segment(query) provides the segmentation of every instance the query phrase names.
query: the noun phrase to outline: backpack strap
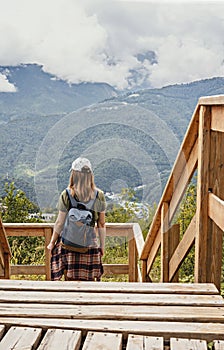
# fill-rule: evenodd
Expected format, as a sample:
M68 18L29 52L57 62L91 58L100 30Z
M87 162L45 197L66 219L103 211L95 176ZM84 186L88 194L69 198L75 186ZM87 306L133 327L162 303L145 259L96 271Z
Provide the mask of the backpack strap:
M96 199L98 196L99 191L95 189L94 192L94 198L90 200L90 201L85 204L79 201L78 201L71 195L70 191L71 190L67 188L66 190L69 200L70 208L76 208L84 210L90 210L92 209Z
M77 208L78 201L71 195L70 190L71 189L66 188L66 190L69 200L69 209L73 208Z

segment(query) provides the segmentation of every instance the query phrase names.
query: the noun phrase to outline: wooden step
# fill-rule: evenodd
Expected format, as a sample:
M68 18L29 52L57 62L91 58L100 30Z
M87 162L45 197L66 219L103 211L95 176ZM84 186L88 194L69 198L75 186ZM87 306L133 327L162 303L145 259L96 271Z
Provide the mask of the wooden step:
M41 342L40 347L39 345L38 350L67 350L71 349L72 350L76 350L80 349L81 341L82 336L80 331L70 330L52 329L48 329L48 330L43 339Z
M121 305L178 305L207 306L223 306L223 298L219 295L210 295L168 294L147 294L123 293L104 293L90 292L92 293L84 292L56 292L48 291L50 292L34 291L0 291L0 303L11 302L9 303L21 302L28 303L67 304L76 304L108 305L112 304Z
M87 336L84 343L82 350L94 350L98 349L111 350L122 350L122 334L116 333L95 332L88 332Z
M11 327L4 337L1 339L0 344L0 350L21 349L31 350L35 348L36 348L41 336L42 330L41 328L23 327Z
M167 340L173 337L180 338L203 339L201 340L211 341L215 339L224 340L224 323L208 323L192 322L146 321L111 320L100 320L68 319L50 318L52 319L44 318L34 318L0 317L0 324L8 326L21 326L40 327L44 329L54 328L65 329L80 330L85 333L89 331L94 332L104 332L106 331L114 333L122 333L125 338L127 338L129 334L135 334L153 336L162 336Z
M161 321L195 322L205 322L224 323L224 306L214 307L209 307L173 306L164 306L156 305L156 301L154 305L101 305L100 307L97 305L72 305L50 304L32 304L20 303L10 304L8 303L0 304L0 317L49 318L76 319L95 320L128 320Z
M66 283L61 281L42 281L20 280L1 280L0 285L0 290L33 291L52 291L63 292L67 291L107 293L115 293L154 294L170 294L211 295L220 294L214 284L208 283L146 283L124 282L78 282L66 281Z
M128 337L127 345L126 350L152 350L150 349L159 350L163 350L164 348L164 342L163 337L153 337L138 335L131 335L131 333Z
M3 326L2 331L3 333L11 327L23 327L40 328L42 332L42 337L47 334L44 342L53 343L57 337L59 331L69 330L68 339L74 339L76 332L81 332L81 344L85 344L85 337L89 333L87 340L91 338L90 342L96 342L96 333L110 333L110 337L119 334L115 339L122 337L122 348L128 344L148 344L152 340L145 337L162 338L166 342L173 338L203 340L207 342L215 340L224 341L224 300L213 285L186 284L182 285L169 283L164 284L130 283L72 282L61 282L37 281L12 281L0 280L0 322ZM222 342L215 345L222 346ZM130 334L134 337L129 339ZM53 329L58 331L49 331ZM139 336L144 338L135 337Z
M48 329L46 333L44 333L44 329L33 327L10 327L0 340L0 350L20 350L24 349L29 350L54 350L58 349L62 350L66 350L70 349L75 350L96 350L100 349L105 350L174 350L205 350L210 349L211 343L209 349L207 340L198 339L182 338L175 337L165 341L164 337L133 334L129 334L127 340L121 332L112 332L104 331L100 332L96 331L91 331L83 334L81 331L68 329ZM213 343L213 350L224 350L224 341L220 340L215 340ZM0 329L2 329L1 324Z

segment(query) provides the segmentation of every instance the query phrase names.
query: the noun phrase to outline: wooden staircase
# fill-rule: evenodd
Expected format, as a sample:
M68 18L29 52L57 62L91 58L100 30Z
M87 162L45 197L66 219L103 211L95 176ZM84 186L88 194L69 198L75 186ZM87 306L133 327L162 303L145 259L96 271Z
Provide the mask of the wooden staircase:
M0 293L0 350L20 349L33 350L119 350L177 350L204 349L224 350L224 301L220 293L222 258L222 248L224 224L224 95L200 98L155 215L145 242L144 243L137 224L123 225L123 234L129 238L129 265L120 267L129 274L130 283L86 282L65 282L6 280L10 275L9 257L10 251L7 240L6 234L25 235L21 231L31 229L25 225L7 224L5 228L0 224L0 262L1 268ZM181 240L179 226L174 224L174 218L186 189L197 169L197 211ZM195 283L178 283L178 270L193 245L195 246ZM151 281L150 272L160 248L161 258L161 283L139 283L133 281L141 280L136 257L141 257L142 263L141 274L143 282ZM46 238L46 245L50 238L52 228L41 225L38 232ZM46 255L46 267L39 266L37 270L49 277L49 255ZM119 230L117 224L107 227L111 235L115 235L115 228ZM17 271L25 271L28 267L16 267ZM118 271L119 266L112 266L112 271ZM38 226L31 228L37 230Z
M178 155L159 204L144 245L141 256L143 263L142 281L148 281L154 261L161 247L161 281L166 282L178 281L178 271L193 245L195 246L195 274L194 281L201 283L214 283L220 291L222 259L222 248L224 224L224 113L224 96L213 96L209 97L201 97L195 110ZM174 218L188 185L197 170L197 208L196 213L181 240L179 226L174 224Z
M224 301L213 284L152 283L108 282L68 282L1 280L0 285L0 332L2 336L0 343L0 350L18 349L59 350L119 350L123 349L134 350L158 350L207 349L209 343L213 343L216 349L224 349Z

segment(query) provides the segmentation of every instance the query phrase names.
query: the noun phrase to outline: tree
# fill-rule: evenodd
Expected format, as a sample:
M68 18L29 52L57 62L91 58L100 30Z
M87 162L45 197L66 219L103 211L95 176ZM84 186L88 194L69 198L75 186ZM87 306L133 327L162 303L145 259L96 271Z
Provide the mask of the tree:
M16 189L14 182L6 183L4 190L6 194L1 201L1 205L0 209L3 222L10 222L14 223L18 222L41 222L41 219L31 217L30 214L33 213L38 212L38 206L33 203L28 199L23 191L19 189Z
M147 233L153 216L153 209L146 205L142 205L140 210L137 202L134 190L130 189L123 189L119 197L119 204L115 203L112 203L108 205L106 216L106 221L112 223L125 223L129 222L131 223L138 222L141 227L144 237ZM127 237L107 237L106 242L106 246L105 253L103 257L103 263L111 263L122 264L128 262L128 244ZM116 278L112 278L109 280L123 281L127 281L127 276L121 276ZM109 278L104 278L104 280L108 280Z
M31 213L37 213L39 208L27 198L25 194L22 190L16 189L14 182L6 183L4 189L6 195L2 198L1 203L0 209L3 222L11 223L34 222L42 222L41 218L35 218L30 216ZM44 263L44 242L43 237L9 237L9 243L11 247L12 255L11 264L37 264Z

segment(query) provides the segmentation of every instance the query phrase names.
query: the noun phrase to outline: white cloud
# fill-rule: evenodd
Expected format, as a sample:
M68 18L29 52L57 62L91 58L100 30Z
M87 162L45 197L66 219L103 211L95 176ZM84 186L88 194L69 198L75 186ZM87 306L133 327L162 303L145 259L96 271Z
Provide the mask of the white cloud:
M16 92L16 87L8 81L7 77L3 74L0 73L0 92Z
M16 65L22 63L35 63L43 65L44 70L53 74L58 77L74 83L84 81L106 82L119 88L126 88L131 81L135 83L130 71L137 70L139 82L148 76L148 83L155 87L205 78L224 75L224 42L223 38L224 26L224 3L220 1L214 2L209 1L171 2L165 0L161 1L91 0L6 0L0 0L1 11L0 16L0 65ZM137 60L136 54L154 50L158 62L152 65L147 59L141 62Z

